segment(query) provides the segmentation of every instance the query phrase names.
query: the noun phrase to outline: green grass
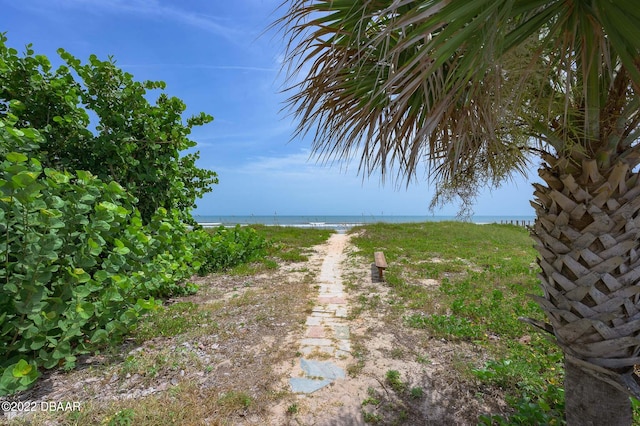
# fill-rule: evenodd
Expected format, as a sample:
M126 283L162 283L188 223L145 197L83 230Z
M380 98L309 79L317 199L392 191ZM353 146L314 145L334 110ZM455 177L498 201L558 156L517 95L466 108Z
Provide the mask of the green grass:
M287 262L300 262L308 260L307 254L312 246L324 243L334 231L322 229L308 229L295 227L277 226L251 225L259 234L264 236L270 243L269 256Z
M413 314L406 317L405 321L408 326L412 328L423 329L429 329L434 336L443 337L449 339L466 339L475 341L483 336L483 328L472 323L469 319L453 315L442 315L434 314L430 315L418 314Z
M412 224L377 224L355 229L356 234L352 240L361 255L371 259L374 251L383 251L389 266L385 273L385 284L391 289L387 301L376 301L377 304L388 303L392 308L391 312L407 327L424 331L426 336L454 341L465 341L476 345L489 356L489 360L478 365L470 362L456 366L461 379L479 382L480 386L505 390L514 413L510 419L495 416L480 420L504 424L514 421L561 423L564 400L561 386L563 378L562 353L558 348L517 318L524 317L544 319L543 313L527 294L540 294L537 276L536 254L526 229L507 225L482 225L454 222L429 222ZM386 380L394 390L402 382L389 370ZM360 310L372 305L369 300L360 300Z
M134 411L130 409L126 409L117 412L110 418L108 419L108 423L105 423L109 426L128 426L133 424L134 416Z
M161 307L142 318L132 335L139 343L159 336L168 337L175 336L187 332L191 329L201 327L205 324L214 331L217 327L216 324L211 322L209 313L194 303L188 302L179 302L167 305Z
M526 230L517 227L504 225L481 225L447 222L416 224L378 224L366 227L364 235L353 239L361 254L370 257L375 250L383 250L389 265L386 274L386 282L393 290L408 324L417 328L427 328L438 337L475 340L489 334L515 339L531 331L517 318L526 317L543 318L541 311L526 295L539 292L535 259L536 253ZM421 283L428 278L441 281L436 290Z

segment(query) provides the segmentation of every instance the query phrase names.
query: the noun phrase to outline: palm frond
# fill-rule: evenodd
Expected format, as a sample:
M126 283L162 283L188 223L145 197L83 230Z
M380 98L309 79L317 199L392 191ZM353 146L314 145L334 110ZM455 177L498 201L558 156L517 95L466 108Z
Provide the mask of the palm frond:
M297 136L313 132L313 151L323 159L348 157L352 152L363 152L359 170L365 173L397 167L397 178L410 179L421 161L426 160L433 180L455 182L457 174L475 168L483 175L509 176L503 170L520 170L526 161L526 150L513 149L530 145L529 138L540 137L541 149L596 155L615 128L619 134L620 121L612 120L637 93L640 81L638 53L640 49L640 24L627 31L630 23L638 24L638 11L628 2L593 1L588 3L545 0L394 0L292 0L282 21L288 43L287 60L292 78L301 71L306 77L292 84L288 105L299 123ZM623 122L623 134L634 135L635 117ZM617 93L622 103L610 103L611 93Z

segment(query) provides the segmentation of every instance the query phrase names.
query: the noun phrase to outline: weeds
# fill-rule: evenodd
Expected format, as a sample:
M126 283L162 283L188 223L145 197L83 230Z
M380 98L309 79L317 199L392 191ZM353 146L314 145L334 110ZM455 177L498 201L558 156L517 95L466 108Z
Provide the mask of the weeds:
M117 412L109 419L107 425L110 426L129 426L133 424L134 416L134 411L131 409L125 409Z
M419 399L423 397L424 396L424 392L423 388L419 387L415 387L411 388L409 393L412 399Z
M385 377L387 382L396 393L402 393L406 389L407 385L401 381L400 377L400 373L396 370L388 370Z
M385 383L390 389L385 388L385 392L379 392L370 386L367 390L367 397L361 402L363 416L365 423L379 423L395 425L407 424L411 414L407 411L407 401L412 399L415 403L424 396L424 390L420 387L409 387L409 383L402 380L400 371L395 370L388 370L385 375Z
M417 355L415 361L416 359L416 362L427 365L432 363L432 361L428 355Z
M359 341L352 337L352 355L356 362L347 366L347 370L346 371L349 377L356 377L363 369L365 365L366 347Z
M367 390L368 397L363 400L362 405L363 406L371 405L376 406L378 406L381 402L379 398L377 397L376 392L373 388L369 387Z
M508 418L498 415L487 416L483 415L479 417L479 425L488 426L504 426L516 424L531 425L564 425L564 390L560 387L554 385L550 385L544 388L529 389L518 398L508 398L507 402L514 411Z
M382 421L383 420L381 416L381 415L374 413L363 411L363 419L365 423L376 424Z
M231 411L235 411L249 408L252 403L252 399L247 393L243 392L230 391L230 392L222 394L218 400L218 404L225 408L226 410Z

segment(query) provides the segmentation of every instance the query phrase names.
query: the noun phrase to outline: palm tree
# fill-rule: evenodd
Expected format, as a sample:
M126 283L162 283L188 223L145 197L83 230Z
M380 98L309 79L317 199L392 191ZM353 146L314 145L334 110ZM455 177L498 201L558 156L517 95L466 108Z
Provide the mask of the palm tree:
M640 183L637 167L640 163L640 8L635 0L288 0L286 15L275 24L283 26L288 48L285 63L291 83L289 105L298 120L297 136L313 132L313 151L322 159L339 159L361 154L360 170L364 172L397 170L397 178L412 180L421 161L428 165L430 180L438 186L438 198L459 194L468 200L484 184L498 184L524 168L534 155L542 162L538 173L545 184L535 184L533 205L537 218L531 233L539 254L540 276L544 297L535 297L550 322L539 326L552 332L565 355L566 416L568 424L628 424L632 421L629 394L640 395L633 367L640 362Z

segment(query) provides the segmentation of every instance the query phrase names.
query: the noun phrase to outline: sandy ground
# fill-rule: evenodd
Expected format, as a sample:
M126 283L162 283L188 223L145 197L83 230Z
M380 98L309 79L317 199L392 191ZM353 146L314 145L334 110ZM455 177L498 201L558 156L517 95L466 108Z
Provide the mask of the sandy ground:
M379 281L376 270L371 263L372 259L352 258L348 235L334 235L325 245L317 247L317 253L309 262L315 268L321 265L317 281L321 283L329 279L341 282L346 278L351 280L352 290L345 292L350 314L345 322L350 331L352 352L343 359L330 358L350 372L346 378L337 380L330 385L310 394L297 394L298 411L295 415L287 414L285 404L274 407L268 420L269 425L356 425L373 424L440 425L457 425L476 424L478 413L496 408L500 403L488 395L478 398L474 390L461 385L449 368L450 363L464 360L465 352L470 355L474 349L465 345L430 339L421 332L404 327L398 320L390 320L384 308L354 312L358 299L364 296L386 300L390 289L384 283ZM394 392L385 377L390 370L398 371L407 389L403 392ZM422 388L422 396L416 398L408 394L411 388ZM435 287L440 283L429 279L424 285Z
M133 409L153 397L165 408L182 407L186 410L200 408L202 412L195 412L181 424L272 425L348 425L381 424L412 425L476 425L479 413L499 413L505 409L501 395L492 395L467 380L458 378L451 365L483 357L472 345L429 338L424 331L407 328L391 309L389 287L379 280L371 259L355 256L347 234L335 234L324 244L314 247L307 262L281 265L279 269L248 278L217 274L199 279L201 290L197 295L184 299L202 306L220 306L207 321L217 323L211 333L152 339L139 345L127 343L116 354L85 357L76 370L47 372L34 388L11 399L26 401L81 401L95 411L85 424L103 424L114 402ZM309 317L332 309L335 322L349 329L349 352L304 354L310 331ZM345 371L345 376L312 393L293 393L290 378L301 377L300 360L303 356L310 359L333 362ZM206 407L207 401L220 401L221 395L237 389L246 391L254 401L248 408L225 411L218 406ZM158 367L151 376L144 360L169 358L180 368ZM55 418L34 416L29 424L60 424ZM390 371L398 372L402 387L394 388L386 378ZM345 302L329 306L322 303L328 296L342 298ZM345 342L328 335L334 346ZM437 287L438 281L428 280L424 286ZM363 310L363 300L377 303ZM131 368L132 361L139 358L137 368ZM180 357L189 355L189 362L182 362ZM347 315L336 315L339 309Z

